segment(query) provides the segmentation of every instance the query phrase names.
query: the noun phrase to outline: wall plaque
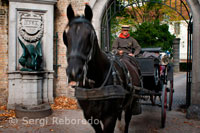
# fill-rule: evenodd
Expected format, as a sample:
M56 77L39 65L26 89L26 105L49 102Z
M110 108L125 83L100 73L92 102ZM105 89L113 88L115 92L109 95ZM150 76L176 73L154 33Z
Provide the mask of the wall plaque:
M22 12L19 12L19 33L24 40L31 43L36 42L42 38L44 31L44 27L43 14L41 13L36 12L32 11L28 12L29 11L24 12L26 11Z

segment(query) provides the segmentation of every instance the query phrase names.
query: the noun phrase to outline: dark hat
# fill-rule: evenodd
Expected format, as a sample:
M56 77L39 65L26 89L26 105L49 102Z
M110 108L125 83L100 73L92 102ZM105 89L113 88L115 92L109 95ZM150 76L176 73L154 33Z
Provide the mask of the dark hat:
M130 30L130 26L128 25L122 25L122 30Z

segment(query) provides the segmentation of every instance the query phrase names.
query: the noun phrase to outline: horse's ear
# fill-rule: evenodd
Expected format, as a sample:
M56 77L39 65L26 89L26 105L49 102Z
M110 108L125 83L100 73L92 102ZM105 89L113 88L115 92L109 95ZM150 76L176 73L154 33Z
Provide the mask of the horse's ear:
M90 22L92 19L93 15L92 10L90 6L86 4L85 11L85 18L89 20Z
M70 3L67 8L67 16L69 21L70 21L75 17L74 12L72 8L72 5Z

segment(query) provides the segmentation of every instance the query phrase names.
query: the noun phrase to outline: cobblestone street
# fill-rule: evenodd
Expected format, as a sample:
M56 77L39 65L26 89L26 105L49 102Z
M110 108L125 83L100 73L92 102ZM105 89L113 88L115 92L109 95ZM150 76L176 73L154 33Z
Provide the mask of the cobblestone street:
M176 109L180 106L186 104L186 73L176 73L174 76L175 81L174 82L174 90L175 88L174 95L173 108Z

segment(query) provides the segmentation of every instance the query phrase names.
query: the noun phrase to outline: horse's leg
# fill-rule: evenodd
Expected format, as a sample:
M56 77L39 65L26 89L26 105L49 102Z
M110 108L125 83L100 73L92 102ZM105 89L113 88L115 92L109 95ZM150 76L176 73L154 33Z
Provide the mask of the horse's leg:
M102 133L103 132L100 122L99 118L98 121L95 119L85 114L84 113L85 118L94 129L95 131L95 133Z
M126 108L125 113L125 129L124 133L128 133L128 130L130 122L132 115L132 110L131 106L130 106Z
M104 129L103 127L103 133L114 133L114 131L117 119L117 116L110 116L108 117L107 117L104 119L103 120Z
M95 123L94 119L91 124L90 122L91 125L94 129L96 133L103 133L102 126L101 128L100 120L97 120L100 122L96 123Z

